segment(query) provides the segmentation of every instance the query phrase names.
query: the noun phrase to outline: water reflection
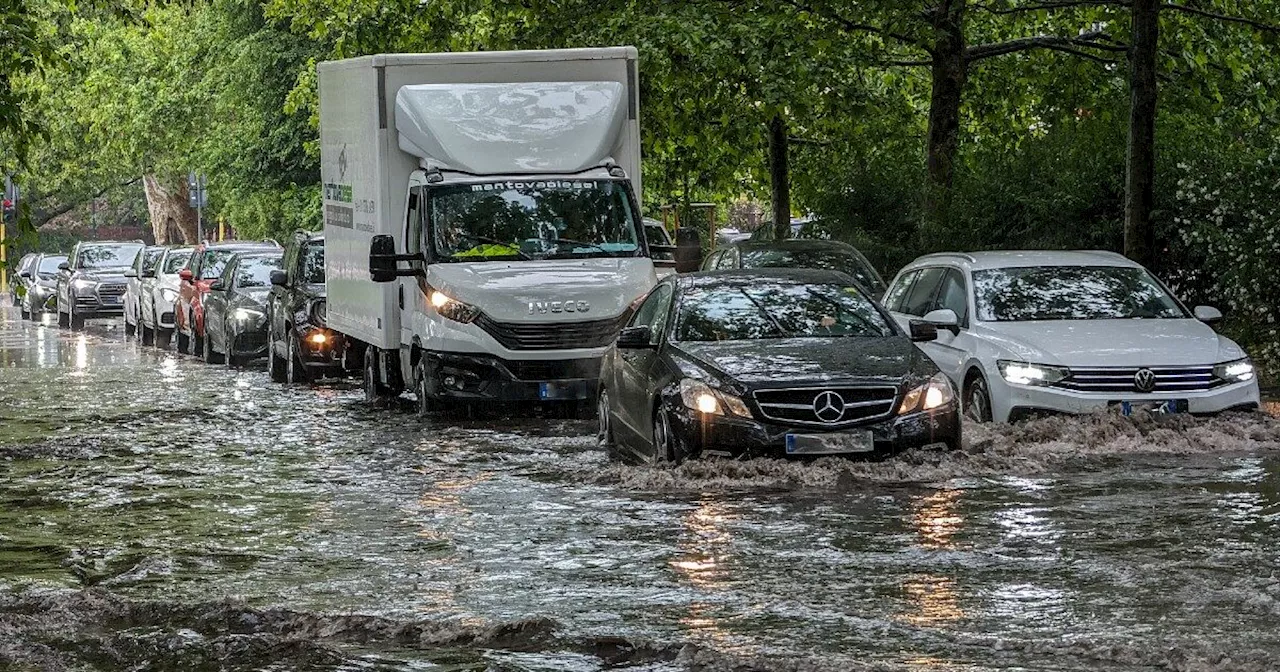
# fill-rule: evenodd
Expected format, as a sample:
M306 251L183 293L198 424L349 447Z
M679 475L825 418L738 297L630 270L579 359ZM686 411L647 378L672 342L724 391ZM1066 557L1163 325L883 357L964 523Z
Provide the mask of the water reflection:
M683 529L678 546L682 553L669 563L680 577L697 587L707 589L724 589L729 573L725 566L730 557L731 536L724 526L734 515L723 503L715 500L705 499L698 503L697 507L684 516L682 523Z
M928 574L921 574L906 578L902 584L902 591L909 609L898 616L900 620L917 626L928 627L937 627L957 622L966 616L960 606L958 590L955 580L951 577Z
M913 497L912 506L913 510L912 521L919 537L921 545L929 549L954 549L952 538L964 527L965 520L958 512L958 503L962 495L962 491L955 489L937 491L926 496Z

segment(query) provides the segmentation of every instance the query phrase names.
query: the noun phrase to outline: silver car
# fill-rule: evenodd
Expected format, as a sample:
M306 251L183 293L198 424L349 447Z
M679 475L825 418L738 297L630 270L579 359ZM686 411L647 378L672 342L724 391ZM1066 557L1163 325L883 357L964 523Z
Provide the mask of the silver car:
M57 288L57 280L59 265L67 261L67 256L56 254L38 254L32 262L20 271L20 278L26 290L21 299L20 305L21 315L25 318L38 321L43 312L53 312Z
M134 335L140 325L141 301L144 280L149 273L154 275L154 270L166 248L161 246L149 246L138 252L131 268L125 271L126 287L124 298L124 309L125 331L126 336Z
M141 343L167 349L175 327L174 313L180 279L178 273L186 264L193 251L194 247L172 247L164 251L152 269L141 274L139 319L137 335Z

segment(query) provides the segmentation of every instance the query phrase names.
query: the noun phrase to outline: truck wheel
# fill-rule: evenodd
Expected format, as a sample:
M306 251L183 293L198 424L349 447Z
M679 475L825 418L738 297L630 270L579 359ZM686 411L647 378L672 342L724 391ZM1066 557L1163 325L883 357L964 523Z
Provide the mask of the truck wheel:
M418 364L415 368L415 390L417 398L416 409L419 417L427 417L432 413L439 409L440 403L429 395L428 390L431 386L426 366L426 357L422 356Z
M365 351L363 361L363 386L366 402L373 404L392 395L390 390L379 377L378 365L379 350L374 346L368 346Z

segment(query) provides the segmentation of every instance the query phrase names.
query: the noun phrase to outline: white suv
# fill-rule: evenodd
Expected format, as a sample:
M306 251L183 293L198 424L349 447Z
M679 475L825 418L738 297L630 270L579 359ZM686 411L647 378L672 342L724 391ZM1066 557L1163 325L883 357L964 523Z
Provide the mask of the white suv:
M1014 421L1043 412L1082 413L1113 406L1127 414L1141 408L1155 411L1205 413L1258 408L1259 390L1252 363L1238 345L1209 327L1223 317L1217 309L1200 305L1192 313L1143 267L1113 252L1000 251L968 254L948 253L922 256L901 270L888 289L883 304L905 328L912 319L937 324L939 339L919 345L961 390L964 413L978 421Z

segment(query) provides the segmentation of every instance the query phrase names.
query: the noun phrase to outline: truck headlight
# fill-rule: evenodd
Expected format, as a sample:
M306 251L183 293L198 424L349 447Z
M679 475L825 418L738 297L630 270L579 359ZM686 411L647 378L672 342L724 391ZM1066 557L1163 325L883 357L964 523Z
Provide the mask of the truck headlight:
M1215 366L1213 372L1215 377L1220 380L1233 383L1236 382L1245 382L1253 379L1255 375L1255 371L1254 366L1249 358L1222 363Z
M81 278L73 281L72 284L76 290L91 290L97 287L99 283L94 280Z
M1070 376L1070 370L1064 367L1060 367L1003 360L999 360L997 364L1002 377L1009 383L1021 385L1050 385L1063 380Z
M264 312L256 310L243 308L237 308L234 312L234 318L239 321L246 321L259 319L264 316Z
M439 314L448 319L463 323L469 323L475 320L479 315L481 309L456 300L444 293L428 286L426 292L429 303Z
M686 378L680 381L680 393L683 404L688 408L704 414L715 415L730 415L748 418L752 417L750 411L740 397L715 389L700 381Z
M921 410L926 411L933 410L948 405L954 401L955 395L950 381L943 373L939 372L922 385L915 387L907 392L898 410L899 415Z

